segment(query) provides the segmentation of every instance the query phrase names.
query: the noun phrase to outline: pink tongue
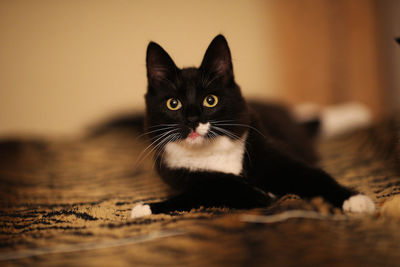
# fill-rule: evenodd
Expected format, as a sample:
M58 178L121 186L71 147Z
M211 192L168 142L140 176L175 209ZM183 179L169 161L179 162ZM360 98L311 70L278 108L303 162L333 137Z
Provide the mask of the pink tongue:
M191 132L188 137L192 139L194 139L200 135L196 132Z

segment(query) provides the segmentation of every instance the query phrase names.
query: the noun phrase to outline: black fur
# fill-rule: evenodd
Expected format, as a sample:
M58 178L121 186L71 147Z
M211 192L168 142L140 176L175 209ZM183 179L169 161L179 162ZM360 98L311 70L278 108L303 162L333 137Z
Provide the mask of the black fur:
M165 213L201 207L213 207L248 208L265 206L271 201L267 191L279 196L289 193L293 193L305 198L320 196L339 208L354 192L340 185L324 171L315 167L316 157L310 138L305 129L296 124L287 111L279 106L253 103L248 105L242 96L239 86L235 83L229 47L223 35L217 35L209 46L200 67L179 69L170 57L158 44L151 42L147 50L147 62L148 90L146 96L146 127L157 151L155 160L158 172L164 181L181 193L165 202L149 204L153 213ZM198 124L211 121L233 121L232 125L221 126L229 133L228 137L242 136L247 130L248 134L242 172L241 175L202 171L190 171L186 169L169 169L162 160L163 149L167 143L185 139ZM219 100L217 107L209 108L202 106L203 100L209 93L218 96ZM166 102L171 97L181 100L182 108L175 111L167 109ZM174 124L167 129L162 130L163 125ZM227 132L215 130L220 135L226 135ZM206 135L212 141L213 136ZM173 132L165 134L168 130Z

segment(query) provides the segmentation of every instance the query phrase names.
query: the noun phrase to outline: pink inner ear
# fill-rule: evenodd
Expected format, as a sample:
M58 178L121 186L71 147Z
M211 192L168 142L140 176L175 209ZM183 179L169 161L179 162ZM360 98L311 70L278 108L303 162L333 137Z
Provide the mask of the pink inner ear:
M212 68L215 74L223 76L231 74L230 73L230 61L224 60L225 59L220 59L215 62Z
M150 76L152 79L159 80L164 80L166 77L167 69L163 67L159 66L154 66L150 68Z
M215 70L216 73L221 74L225 73L226 71L226 67L227 67L225 62L222 60L220 60L216 62L214 66Z

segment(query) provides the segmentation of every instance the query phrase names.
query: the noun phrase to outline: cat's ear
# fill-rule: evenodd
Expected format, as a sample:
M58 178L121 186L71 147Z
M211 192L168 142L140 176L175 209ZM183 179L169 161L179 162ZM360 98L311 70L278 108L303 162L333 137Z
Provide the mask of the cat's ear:
M176 79L178 69L175 64L171 58L168 54L161 46L154 42L150 42L147 48L146 60L147 74L149 84L156 87L166 83L174 83Z
M222 77L225 83L233 78L233 70L230 50L227 41L223 35L217 35L212 41L207 49L202 62L200 68L205 74L214 77Z

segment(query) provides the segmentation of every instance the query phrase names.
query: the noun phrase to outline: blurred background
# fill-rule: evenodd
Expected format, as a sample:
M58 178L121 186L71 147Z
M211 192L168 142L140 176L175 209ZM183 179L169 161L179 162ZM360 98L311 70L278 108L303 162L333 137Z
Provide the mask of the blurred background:
M231 47L236 78L246 97L277 101L293 105L306 102L328 105L349 101L358 101L370 107L377 120L396 109L400 102L400 47L393 39L400 36L400 1L396 0L249 0L157 1L153 0L133 1L37 1L1 0L0 8L0 136L16 134L64 135L76 133L105 118L121 112L143 110L146 87L145 53L148 42L154 40L164 47L173 58L178 66L198 66L207 47L214 36L220 33L225 35Z

